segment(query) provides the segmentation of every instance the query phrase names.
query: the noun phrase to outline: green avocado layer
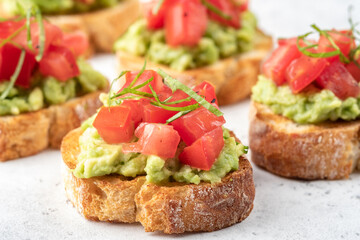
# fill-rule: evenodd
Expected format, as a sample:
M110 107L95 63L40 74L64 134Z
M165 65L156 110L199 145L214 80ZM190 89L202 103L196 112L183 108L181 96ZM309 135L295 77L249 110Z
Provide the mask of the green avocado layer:
M139 20L131 26L128 30L115 44L114 49L127 52L137 56L142 56L153 62L167 65L176 70L181 71L208 65L214 63L220 59L228 57L251 50L253 47L254 38L256 37L256 20L254 15L250 12L244 12L242 15L242 27L238 29L223 26L213 21L209 21L205 34L200 41L195 47L187 47L183 46L174 48L166 44L164 29L152 31L147 29L146 23L145 19Z
M141 175L146 175L146 181L154 183L164 183L170 181L184 182L198 184L202 181L213 183L220 182L222 177L231 171L238 170L239 157L245 153L244 145L235 142L235 137L230 137L229 131L224 128L224 138L225 144L223 149L211 169L207 171L196 169L180 163L177 157L185 146L182 142L179 145L178 151L175 158L171 159L163 159L157 156L151 155L143 155L139 153L122 153L122 144L108 144L104 142L94 127L91 126L95 115L82 125L84 132L79 139L80 147L81 151L78 157L78 163L72 174L79 178L89 178L97 176L102 176L112 174L119 174L128 177L135 177Z
M17 115L21 113L35 111L50 105L61 104L72 98L104 88L107 86L107 79L102 75L96 71L87 63L83 60L79 59L77 63L81 74L65 82L61 82L52 77L45 77L45 78L38 74L36 74L32 80L33 85L29 89L25 89L18 87L13 87L8 95L5 99L0 99L0 116L9 115ZM0 96L9 84L9 81L2 81L0 84Z
M321 90L310 91L298 94L293 94L289 86L286 85L278 87L273 81L261 75L256 85L252 89L252 100L269 106L274 113L284 116L300 124L317 123L329 120L333 121L340 120L354 120L360 116L360 96L357 98L350 97L344 100L342 100L335 96L333 92L325 89Z
M21 0L21 4L24 9L28 9L32 5L37 5L40 9L43 14L53 15L64 14L87 12L104 8L111 7L115 5L122 0L97 0L89 1L87 4L86 1L72 0ZM2 0L2 4L4 9L9 12L13 14L18 14L22 12L18 7L15 0Z

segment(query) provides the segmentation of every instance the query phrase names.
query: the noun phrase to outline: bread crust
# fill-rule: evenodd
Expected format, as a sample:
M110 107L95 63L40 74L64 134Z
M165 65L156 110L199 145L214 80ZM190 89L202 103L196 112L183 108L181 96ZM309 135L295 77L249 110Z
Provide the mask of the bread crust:
M275 114L266 106L252 101L250 109L250 119L249 138L252 161L259 166L271 172L285 177L306 179L310 180L317 179L337 179L348 178L351 172L360 167L359 161L360 155L359 133L360 131L360 121L340 122L329 122L318 124L310 124L300 125L282 116Z
M72 131L64 138L61 148L64 162L63 173L66 194L77 210L87 219L94 220L117 222L140 222L144 227L146 231L162 231L168 234L195 231L212 231L227 227L243 220L249 215L252 209L255 192L251 165L247 159L242 156L239 160L239 170L231 173L224 177L220 183L213 184L207 183L194 184L170 183L163 185L157 185L145 182L145 177L127 178L115 175L85 179L76 178L71 171L75 167L80 149L78 139L82 132L79 128Z
M101 91L97 91L68 101L66 103L59 105L54 105L35 112L24 113L16 116L4 116L0 117L0 161L5 161L35 154L49 147L52 148L59 148L63 137L71 130L80 126L81 122L92 116L102 104L99 99Z
M211 82L215 87L218 100L220 105L225 105L234 103L247 97L250 95L252 86L256 83L258 75L260 71L260 63L265 58L272 46L272 38L258 30L254 45L254 49L248 52L224 59L218 61L212 65L184 71L177 71L164 65L151 62L147 62L147 68L156 70L160 68L185 84L192 87L204 81ZM144 63L144 58L142 57L132 55L122 51L118 51L116 52L118 63L118 67L121 71L125 69L128 70L140 70Z

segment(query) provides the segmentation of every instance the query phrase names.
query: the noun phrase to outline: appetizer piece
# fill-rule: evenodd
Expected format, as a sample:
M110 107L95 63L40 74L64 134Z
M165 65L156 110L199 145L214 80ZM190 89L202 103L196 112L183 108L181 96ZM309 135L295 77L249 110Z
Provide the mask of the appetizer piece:
M0 22L0 161L4 161L35 154L49 147L54 148L59 148L62 139L66 133L75 128L80 126L81 122L94 114L101 103L98 99L100 92L107 88L108 82L106 78L96 71L85 61L76 57L87 50L76 42L69 42L67 36L57 27L42 19L37 9L35 17L31 17L31 10L26 19L21 17Z
M260 62L272 47L272 39L257 29L255 16L247 9L247 1L241 4L231 0L193 0L186 1L178 0L167 0L161 1L153 0L145 5L145 17L132 25L126 33L114 44L120 69L140 69L145 57L149 62L149 67L154 69L161 68L185 84L192 87L204 81L209 81L214 85L220 105L233 103L250 95L252 86L256 83Z
M250 146L252 150L252 162L276 174L287 177L307 179L335 179L348 178L350 173L356 169L360 169L359 140L360 123L358 119L360 115L360 82L359 47L355 44L354 30L320 30L317 26L313 25L314 30L320 35L318 40L307 39L308 33L297 38L279 40L278 47L264 64L263 69L264 74L259 76L259 80L252 90L252 104L250 112Z
M225 120L218 108L214 88L210 83L204 82L191 89L160 70L143 70L135 72L123 72L125 83L119 91L101 95L104 106L78 129L72 131L64 138L61 148L64 164L63 174L67 196L79 212L86 218L91 220L129 223L140 222L147 231L162 231L169 234L193 231L214 231L243 221L252 211L255 192L251 165L244 155L248 150L231 132L223 127Z
M114 43L140 15L140 8L138 0L51 0L24 0L19 1L25 10L32 5L36 5L51 23L56 25L66 32L77 33L71 37L74 42L81 40L81 36L85 36L90 43L90 47L86 54L88 56L95 51L104 52L111 52ZM23 10L19 8L18 1L8 0L0 0L0 16L5 17L9 17L20 14Z

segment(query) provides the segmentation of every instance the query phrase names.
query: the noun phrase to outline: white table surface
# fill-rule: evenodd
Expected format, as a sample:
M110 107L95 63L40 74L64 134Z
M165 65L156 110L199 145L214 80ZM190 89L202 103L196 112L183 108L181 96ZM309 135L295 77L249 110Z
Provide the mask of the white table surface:
M354 173L348 180L334 181L308 181L290 180L273 175L254 166L254 177L256 188L255 206L249 217L241 223L219 231L208 233L185 234L174 236L168 236L158 233L145 233L140 224L113 224L87 221L77 213L65 196L60 175L61 156L59 151L48 150L35 156L21 159L0 164L0 239L159 239L166 238L193 239L350 239L360 239L360 173ZM289 37L301 34L310 30L309 25L316 22L321 28L348 28L348 13L347 8L351 3L355 8L353 14L355 21L360 21L360 0L252 0L251 9L257 14L261 28L276 37ZM237 104L222 108L225 114L228 128L233 129L246 145L248 141L248 112L249 100ZM94 66L111 79L115 77L115 58L110 55L98 56L91 60Z

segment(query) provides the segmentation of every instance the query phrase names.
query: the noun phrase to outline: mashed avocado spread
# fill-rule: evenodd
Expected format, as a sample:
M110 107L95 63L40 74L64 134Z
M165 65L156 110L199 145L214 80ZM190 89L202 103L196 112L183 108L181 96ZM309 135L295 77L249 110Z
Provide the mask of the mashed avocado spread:
M344 100L342 100L337 97L329 90L324 89L316 91L306 92L298 94L293 94L289 86L287 85L277 87L273 81L263 76L259 76L258 83L252 88L252 100L269 106L274 113L282 115L300 124L313 123L317 123L329 120L334 121L339 119L346 120L354 120L360 116L360 96L357 98L350 97Z
M38 6L42 13L52 15L73 13L77 13L86 12L99 9L113 6L122 0L95 0L91 1L67 0L22 0L21 5L26 9L33 4ZM16 0L2 0L3 7L6 11L13 14L19 14L20 9L18 9L17 2Z
M242 27L238 29L223 26L213 21L209 21L205 34L200 41L195 47L171 47L165 43L165 33L163 29L154 31L148 30L145 19L139 20L131 26L128 30L115 44L114 49L127 52L137 56L144 56L149 60L153 62L167 65L176 70L182 71L188 69L190 69L212 64L222 58L228 57L251 50L253 47L254 38L256 37L256 21L255 16L249 11L242 13Z
M185 147L183 143L179 144L178 152L173 159L165 159L152 155L148 156L137 153L130 153L124 154L122 151L122 144L107 144L100 136L97 131L92 125L95 115L82 124L84 132L80 137L79 142L81 151L78 157L78 163L72 174L79 178L87 178L112 174L119 174L128 177L135 177L139 175L146 175L146 181L154 183L162 183L172 181L191 183L199 184L202 181L214 183L219 182L227 173L238 169L238 158L245 153L245 148L242 144L236 143L235 138L230 136L229 131L224 128L223 133L225 144L219 156L210 171L200 170L180 163L177 158L181 150Z
M0 116L9 115L15 115L26 112L36 111L47 106L57 104L61 104L74 97L105 88L107 84L107 79L102 75L96 71L87 63L83 60L79 59L77 63L81 74L65 82L61 82L52 77L44 77L36 73L33 80L32 79L33 85L30 89L25 89L18 87L13 87L8 95L5 99L0 99ZM0 95L4 92L10 81L0 82Z

